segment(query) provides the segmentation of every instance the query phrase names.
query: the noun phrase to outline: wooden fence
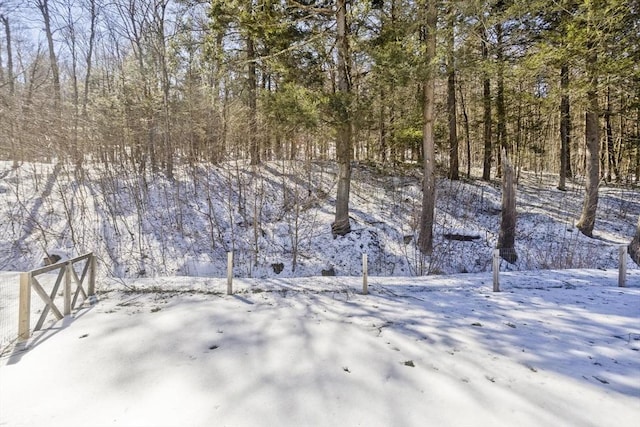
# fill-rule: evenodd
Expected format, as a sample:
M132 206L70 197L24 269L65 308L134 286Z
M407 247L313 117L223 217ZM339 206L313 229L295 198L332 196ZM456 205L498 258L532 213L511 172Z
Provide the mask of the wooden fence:
M58 320L68 315L76 308L80 295L83 302L95 294L96 259L92 252L78 257L60 262L27 272L21 273L20 280L19 315L18 336L21 341L28 339L31 333L31 291L34 290L43 301L45 305L35 326L33 332L41 330L50 310ZM51 292L47 293L37 277L54 271L58 271L56 279ZM62 310L56 304L55 300L61 285L63 285L63 305ZM84 262L80 276L75 272L74 265ZM86 283L87 289L83 288Z
M622 245L618 247L618 256L619 262L618 287L626 287L627 259L627 245ZM493 252L492 262L493 280L493 292L500 292L500 285L499 278L501 258L500 253L500 249L495 249Z

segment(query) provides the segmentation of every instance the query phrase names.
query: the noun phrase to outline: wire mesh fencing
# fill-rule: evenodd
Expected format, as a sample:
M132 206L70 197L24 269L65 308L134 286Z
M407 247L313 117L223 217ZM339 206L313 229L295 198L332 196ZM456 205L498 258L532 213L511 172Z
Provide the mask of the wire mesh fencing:
M16 272L0 272L0 355L17 339L18 335L19 296L20 282L20 273Z

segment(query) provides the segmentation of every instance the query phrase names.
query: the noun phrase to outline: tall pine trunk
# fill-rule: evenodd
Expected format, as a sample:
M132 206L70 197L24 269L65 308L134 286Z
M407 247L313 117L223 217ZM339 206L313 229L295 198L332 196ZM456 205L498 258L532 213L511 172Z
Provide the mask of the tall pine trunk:
M436 52L436 38L437 8L434 0L430 0L427 5L426 14L426 61L428 65L428 73L423 86L424 96L423 123L423 195L418 246L423 254L431 254L433 250L433 229L436 197L435 186L435 150L434 127L435 92L435 81L436 75L433 65Z
M338 168L338 176L335 219L332 225L332 233L334 237L338 235L344 236L350 232L349 209L352 147L351 115L349 103L351 93L349 63L348 30L346 8L346 0L338 0L336 4L337 35L336 33L338 79L337 90L340 97L339 102L336 148L336 153Z
M504 58L503 27L501 23L499 23L495 26L497 41L496 51L497 69L497 84L496 103L497 125L497 139L496 139L498 150L502 151L503 149L508 155L511 150L507 141L506 128L506 117L504 95ZM500 178L502 174L502 156L498 156L498 165L497 174Z
M491 89L488 71L484 71L483 84L483 114L484 130L483 135L484 143L483 172L482 179L486 181L490 180L492 156L492 124L491 101ZM485 29L483 30L481 44L481 50L483 62L487 65L488 57L488 36Z
M600 165L599 112L597 85L597 77L595 69L595 64L597 57L592 50L587 56L587 71L590 79L587 94L588 105L585 115L586 164L586 172L585 197L581 216L576 226L585 236L592 237L595 224L598 201L598 192L600 176Z

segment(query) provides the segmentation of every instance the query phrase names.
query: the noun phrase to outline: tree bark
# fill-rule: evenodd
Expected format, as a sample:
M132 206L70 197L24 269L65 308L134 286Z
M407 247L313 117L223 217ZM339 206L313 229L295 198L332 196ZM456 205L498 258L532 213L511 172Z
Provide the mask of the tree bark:
M636 230L635 236L631 242L628 246L628 252L632 260L640 267L640 217L639 217Z
M7 63L6 67L7 75L7 81L9 89L9 111L14 111L15 105L15 85L13 69L13 54L11 38L11 31L9 18L3 15L0 15L0 19L5 27L5 31L7 54ZM11 151L11 155L13 159L13 167L14 169L18 167L18 160L19 156L15 139L15 122L16 118L11 113L10 115L8 126L8 138L10 142Z
M336 147L336 155L338 167L338 176L335 219L332 225L332 233L334 238L339 235L344 236L350 232L349 213L350 182L351 174L352 140L350 102L351 88L349 62L348 30L346 8L346 0L337 0L336 7L337 33L336 37L337 53L337 92L340 97L339 102Z
M571 138L571 124L569 91L569 68L567 64L561 65L561 80L560 84L561 88L560 119L560 137L561 141L560 156L560 168L558 189L563 191L566 190L566 178L571 176L570 169L570 154L569 150Z
M49 7L49 0L37 0L37 6L41 12L43 19L48 46L50 63L50 68L52 73L52 77L54 92L54 104L57 108L61 105L61 89L60 84L59 69L57 61L53 39L53 32L51 26L51 17Z
M436 54L436 42L437 8L434 0L427 2L426 11L426 35L425 39L426 49L426 61L428 65L427 76L423 86L424 96L423 123L423 196L418 245L422 253L429 255L433 250L433 228L436 196L435 181L435 150L434 127L435 92L435 82L436 74L432 64Z
M467 164L466 171L467 179L471 179L471 165L472 161L471 156L471 146L470 129L469 120L465 103L462 88L460 83L459 88L461 107L464 121L463 121L465 133L465 140L466 150Z
M506 151L503 147L502 152L502 166L503 170L502 185L502 204L501 223L497 247L499 249L500 255L504 260L510 263L515 263L517 260L517 254L514 247L515 243L516 217L516 199L513 168L507 157Z
M497 144L499 150L505 150L508 155L510 152L510 148L507 141L506 128L506 118L504 96L504 58L503 27L501 23L495 25L496 30L497 42L496 50L497 72L496 115L497 113ZM498 156L498 176L501 176L502 172L502 165L501 160L503 156Z
M250 152L250 161L251 165L258 165L260 162L260 150L257 135L257 87L256 62L256 56L253 36L249 32L246 37L247 63L248 81L247 79L249 97L248 101L249 115L249 130ZM247 4L247 13L253 14L253 1L250 0Z
M96 0L90 0L89 6L90 18L90 32L88 50L86 57L86 69L84 83L84 90L82 104L82 115L83 119L87 120L87 108L89 96L89 91L91 80L92 64L94 44L95 42L97 18L97 13Z
M607 182L611 182L613 173L615 176L616 182L620 182L621 177L619 172L613 134L612 118L611 95L611 89L608 85L606 98L607 106L604 114L605 124L607 156L607 169L606 176Z
M491 93L490 80L487 72L485 70L483 81L483 109L484 133L483 131L484 147L483 172L482 179L486 181L490 180L491 165L492 159L492 125L491 102ZM482 58L485 65L488 60L488 36L485 29L482 34L481 47Z
M6 16L0 14L0 19L3 23L5 28L6 43L7 53L7 64L6 68L7 74L7 81L9 88L9 94L12 98L15 94L15 84L13 70L13 55L11 37L11 30L9 20Z
M456 83L455 60L454 49L455 27L455 8L450 4L448 13L447 55L447 72L448 76L447 83L447 104L449 132L449 156L450 160L449 171L449 179L454 180L459 180L458 136L457 133L456 107Z
M590 53L587 57L587 70L590 80L587 95L588 104L585 116L586 163L586 172L585 197L581 216L576 226L585 236L592 237L595 224L596 214L598 202L598 192L600 176L600 153L599 122L598 118L599 112L596 72L594 68L597 57L594 53Z

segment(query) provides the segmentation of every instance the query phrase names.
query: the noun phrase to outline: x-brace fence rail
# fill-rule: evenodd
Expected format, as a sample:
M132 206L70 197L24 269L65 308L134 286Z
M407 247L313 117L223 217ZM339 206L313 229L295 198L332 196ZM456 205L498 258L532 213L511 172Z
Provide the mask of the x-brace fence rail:
M82 295L82 303L95 293L96 258L92 252L81 256L20 274L19 322L18 335L20 340L27 340L31 333L31 290L35 291L43 301L45 305L35 326L33 332L41 330L50 310L58 320L68 315L75 309L78 302L78 298ZM44 274L58 270L56 279L50 293L47 293L37 277ZM62 312L55 302L55 298L61 285L63 285L63 303ZM80 276L75 272L74 265L84 262ZM87 289L83 288L86 283Z

